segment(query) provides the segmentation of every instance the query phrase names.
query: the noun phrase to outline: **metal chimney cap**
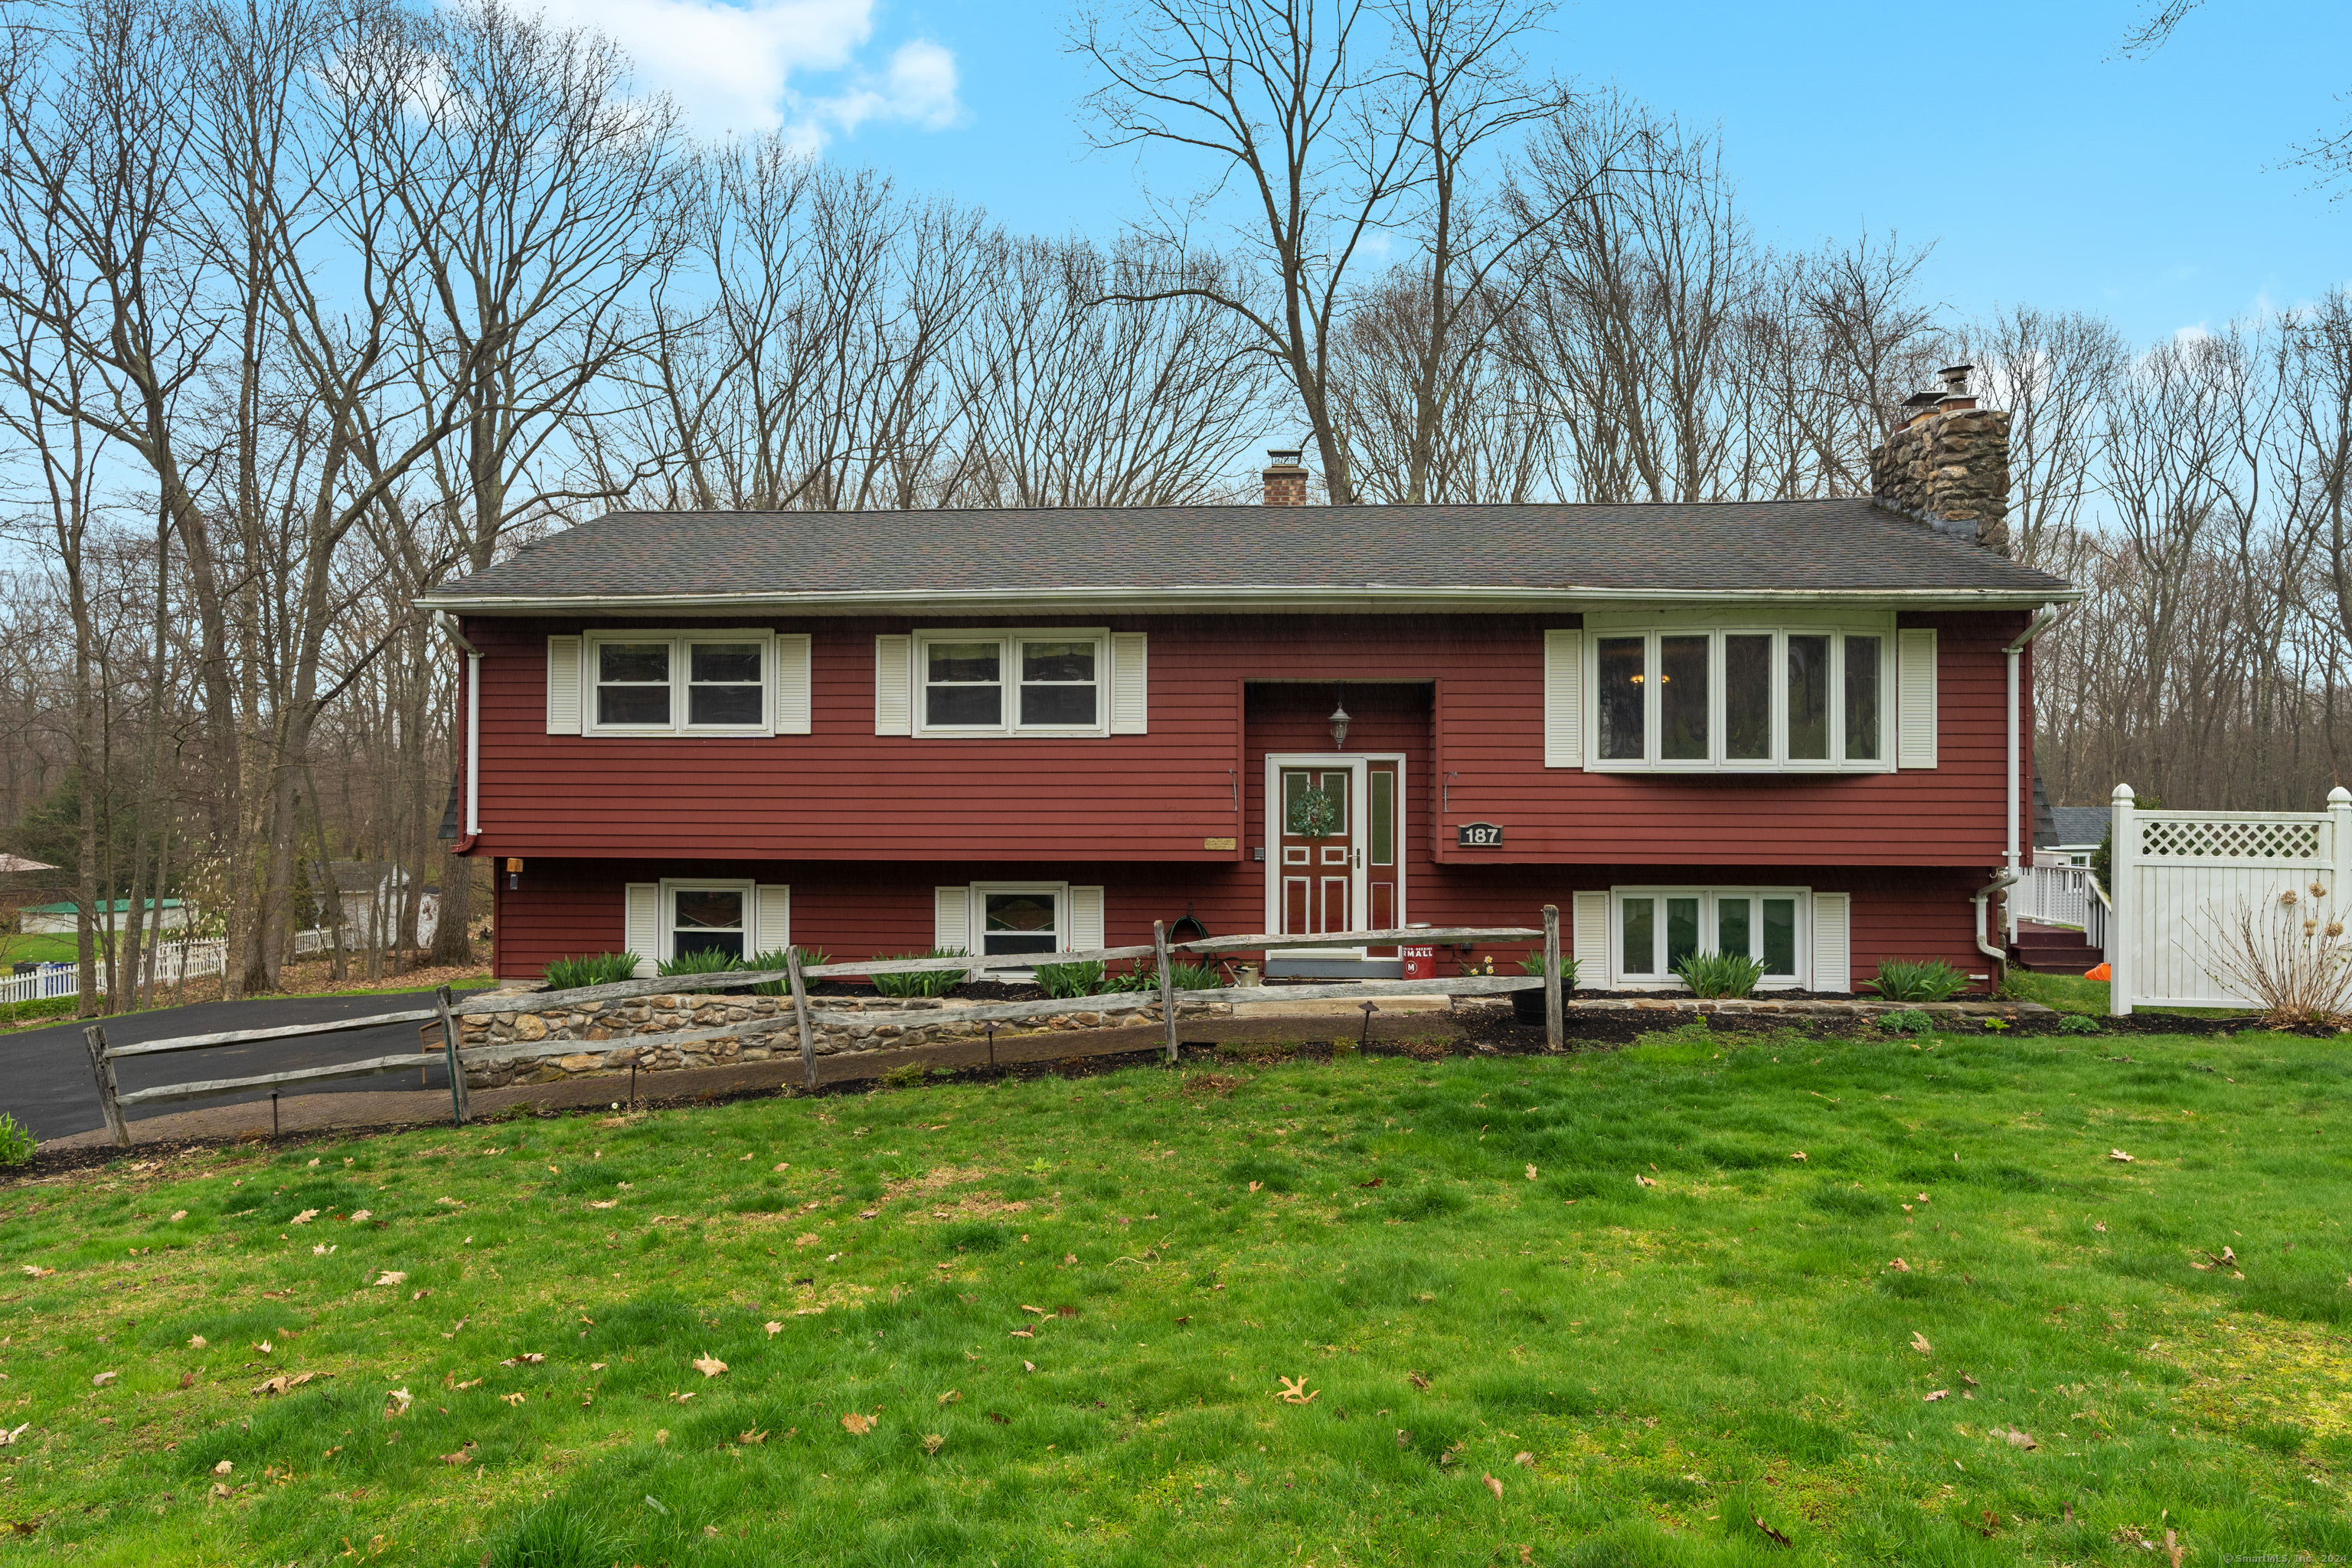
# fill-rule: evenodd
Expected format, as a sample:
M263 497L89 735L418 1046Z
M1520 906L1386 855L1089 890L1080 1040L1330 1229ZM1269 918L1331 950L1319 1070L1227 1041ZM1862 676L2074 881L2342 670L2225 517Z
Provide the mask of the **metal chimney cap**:
M1266 454L1276 467L1300 467L1304 448L1269 448Z
M1939 403L1946 395L1938 391L1923 390L1916 393L1905 400L1902 407L1914 408L1932 406Z
M1941 368L1937 374L1948 388L1964 390L1969 374L1975 367L1971 363L1962 363Z

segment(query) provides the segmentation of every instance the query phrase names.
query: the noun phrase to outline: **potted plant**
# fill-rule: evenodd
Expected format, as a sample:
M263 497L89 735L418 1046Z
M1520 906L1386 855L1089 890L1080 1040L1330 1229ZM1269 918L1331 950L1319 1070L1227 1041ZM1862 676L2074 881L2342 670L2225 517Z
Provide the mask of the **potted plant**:
M1538 1026L1546 1024L1545 990L1538 988L1509 992L1516 1022ZM1577 988L1578 960L1563 954L1559 961L1560 989L1564 997ZM1541 956L1539 952L1522 959L1520 966L1527 974L1540 976L1545 973Z

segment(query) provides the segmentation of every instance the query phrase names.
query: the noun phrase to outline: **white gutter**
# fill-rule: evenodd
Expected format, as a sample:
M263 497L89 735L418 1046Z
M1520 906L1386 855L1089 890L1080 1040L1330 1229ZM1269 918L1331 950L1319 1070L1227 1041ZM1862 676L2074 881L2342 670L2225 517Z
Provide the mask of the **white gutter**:
M2009 957L2005 949L1988 942L1985 937L1987 907L1990 895L2007 889L2021 879L2021 872L2011 868L2004 871L1972 895L1971 901L1974 907L1973 933L1979 951L1998 962L2006 963Z
M2011 886L2022 878L2020 818L2022 805L2021 685L2021 652L2053 623L2060 612L2057 603L2045 603L2030 622L2024 632L2005 648L2007 685L2007 827L2004 855L2006 873L1999 887ZM2005 924L2012 940L2017 932L2013 905L2008 905ZM1978 895L1979 901L1993 889L1990 887ZM1979 933L1979 946L1986 946Z
M517 616L633 615L683 611L720 614L756 609L810 615L857 615L940 605L997 615L1079 607L1087 610L1326 613L1346 611L1396 613L1441 610L1567 612L1590 605L1643 604L1706 605L1777 604L1873 606L1915 605L1977 609L2047 607L2081 599L2081 591L1970 588L1659 590L1568 586L1557 588L1393 585L1378 583L1347 586L1192 584L1147 589L1123 586L969 590L897 590L815 594L772 593L551 595L441 593L420 596L415 603L430 610Z
M463 636L457 616L445 612L441 617L446 634L467 656L465 809L464 832L468 840L478 836L480 830L478 800L481 705L479 693L482 653Z

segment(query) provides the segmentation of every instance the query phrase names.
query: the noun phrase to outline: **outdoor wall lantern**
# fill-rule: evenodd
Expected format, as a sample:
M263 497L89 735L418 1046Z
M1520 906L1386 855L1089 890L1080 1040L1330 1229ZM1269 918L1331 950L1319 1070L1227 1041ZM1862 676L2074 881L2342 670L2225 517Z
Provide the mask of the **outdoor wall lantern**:
M1343 693L1328 720L1329 729L1335 749L1343 748L1350 721L1350 716L1344 709Z

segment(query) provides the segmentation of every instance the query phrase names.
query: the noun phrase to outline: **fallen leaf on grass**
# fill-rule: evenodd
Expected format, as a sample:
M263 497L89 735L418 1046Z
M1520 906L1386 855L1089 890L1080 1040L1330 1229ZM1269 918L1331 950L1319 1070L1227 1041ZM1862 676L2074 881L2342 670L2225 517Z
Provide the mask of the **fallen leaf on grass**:
M498 1396L511 1406L519 1406L526 1401L528 1395L520 1392L515 1392L502 1394Z
M213 1467L212 1473L217 1476L226 1476L231 1474L233 1470L233 1462L224 1458Z
M960 1391L950 1390L939 1396L937 1403L942 1406L959 1403L962 1397Z
M1648 1187L1654 1187L1659 1184L1651 1177L1636 1173L1635 1179L1638 1185Z
M194 1335L188 1342L190 1348L198 1349L207 1348L207 1342L204 1335Z
M378 1279L373 1282L376 1287L403 1285L408 1277L404 1271L387 1270L381 1273Z
M1806 1152L1802 1151L1793 1152L1790 1157L1793 1161L1809 1163L1809 1158Z
M1034 1373L1038 1370L1034 1363L1024 1360L1022 1364L1025 1373Z
M0 1447L14 1445L24 1432L29 1428L29 1421L13 1429L0 1428Z
M1046 1309L1026 1304L1021 1304L1018 1310L1043 1317L1050 1315Z
M1890 1261L1888 1268L1892 1270L1897 1272L1908 1272L1912 1271L1911 1268L1904 1258L1897 1257Z
M1533 1163L1528 1163L1525 1168L1525 1173L1526 1179L1531 1182L1538 1179L1538 1166Z
M440 1457L443 1463L454 1466L460 1466L473 1462L472 1449L474 1446L469 1439L456 1451Z
M1911 1339L1911 1348L1924 1355L1932 1354L1930 1343L1920 1332L1915 1331Z
M2120 1163L2136 1163L2135 1157L2118 1149L2112 1149L2108 1157L2112 1162Z
M1923 1402L1936 1402L1948 1398L1951 1391L1948 1389L1938 1389L1923 1395Z
M717 1376L729 1371L727 1363L706 1353L690 1363L707 1378Z
M1319 1391L1308 1392L1307 1388L1307 1378L1305 1374L1295 1378L1277 1375L1284 1386L1275 1396L1286 1402L1299 1405L1310 1403L1319 1395Z
M587 1204L586 1207L592 1210L606 1210L616 1206L618 1199L609 1199L607 1200L593 1201Z
M56 1269L30 1264L22 1266L22 1272L28 1277L38 1279L54 1276Z
M327 1244L315 1244L312 1247L311 1252L314 1257L329 1256L338 1250L338 1246Z
M176 1211L170 1216L171 1222L176 1223L186 1218L189 1212L184 1209Z
M944 1446L945 1438L941 1434L928 1434L922 1437L922 1446L927 1455L935 1457Z
M1357 1184L1360 1188L1368 1189L1381 1187L1384 1184L1384 1178L1376 1177Z
M320 1211L315 1208L302 1210L291 1219L290 1223L296 1225L301 1225L309 1223L316 1217Z
M1248 1184L1247 1190L1252 1193L1255 1193L1261 1191L1264 1184L1260 1181L1253 1181Z
M764 1324L764 1328L767 1334L772 1337L781 1331L783 1326L780 1321L771 1320Z
M843 1415L840 1419L845 1429L854 1436L863 1436L871 1433L875 1424L872 1418L862 1414L853 1412Z
M740 1446L763 1445L770 1434L765 1430L748 1430L738 1434L737 1441Z
M1012 1418L997 1412L992 1411L985 1413L988 1419L996 1424L1003 1426L1009 1426Z
M523 1352L502 1361L499 1364L505 1366L542 1364L545 1360L544 1352Z
M460 1391L478 1386L485 1382L485 1378L478 1377L475 1379L455 1383L453 1386Z
M1504 1489L1501 1480L1488 1473L1481 1476L1484 1483L1496 1500L1501 1500Z
M1430 1385L1430 1379L1423 1373L1409 1371L1407 1374L1409 1382L1417 1389L1426 1390Z
M254 1395L271 1396L286 1393L325 1374L315 1372L306 1372L297 1374L278 1374L268 1379L251 1391Z
M414 1402L408 1388L403 1387L386 1392L388 1403L384 1414L387 1419L396 1417L405 1413Z
M106 1371L94 1374L91 1379L91 1384L96 1387L105 1387L118 1378L120 1373L113 1371Z
M1788 1547L1792 1544L1790 1538L1768 1523L1759 1516L1752 1516L1752 1521L1756 1528L1767 1537L1780 1546Z
M372 1211L362 1208L353 1211L349 1216L350 1223L364 1223L372 1218Z

